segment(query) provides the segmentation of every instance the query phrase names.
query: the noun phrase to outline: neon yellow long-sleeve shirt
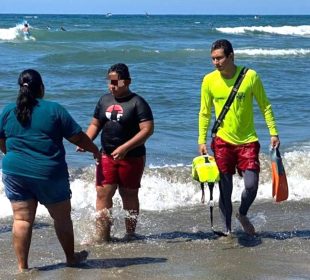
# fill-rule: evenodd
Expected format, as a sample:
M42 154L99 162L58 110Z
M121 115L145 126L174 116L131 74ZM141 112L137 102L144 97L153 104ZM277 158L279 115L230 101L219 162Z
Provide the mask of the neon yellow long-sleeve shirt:
M254 97L262 113L269 130L270 135L278 135L278 133L271 105L267 97L261 80L257 73L253 70L249 69L239 89L237 94L217 132L217 136L230 143L235 144L243 144L253 142L259 140L254 127L253 97ZM201 89L201 103L199 115L199 131L198 144L204 144L207 140L207 134L211 119L212 105L214 106L216 118L218 117L242 68L238 65L236 73L232 79L224 79L218 70L213 71L205 76L202 82Z

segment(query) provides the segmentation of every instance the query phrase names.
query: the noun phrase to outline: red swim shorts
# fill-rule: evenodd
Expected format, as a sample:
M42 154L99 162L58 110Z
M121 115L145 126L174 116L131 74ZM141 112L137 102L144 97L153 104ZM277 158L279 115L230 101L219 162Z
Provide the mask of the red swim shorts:
M112 156L104 154L103 153L100 164L96 168L96 186L110 185L114 185L116 184L120 187L125 188L136 189L140 188L141 179L143 174L145 163L145 156L137 157L129 157L124 159L118 160L114 160Z
M221 173L226 174L235 174L237 169L239 174L241 175L242 171L249 170L255 170L259 172L260 170L259 155L260 145L258 141L253 142L245 144L237 145L225 142L224 140L218 137L215 137L212 142L211 147L214 153L214 156L218 167Z

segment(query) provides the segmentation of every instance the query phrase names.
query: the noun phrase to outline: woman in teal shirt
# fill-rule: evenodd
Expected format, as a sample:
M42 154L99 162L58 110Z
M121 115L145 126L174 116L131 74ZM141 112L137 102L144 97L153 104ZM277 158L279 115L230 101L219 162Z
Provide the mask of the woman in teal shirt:
M46 207L54 221L55 230L66 256L67 265L74 266L87 258L87 251L74 252L74 236L71 215L71 195L68 170L65 158L65 151L63 143L64 138L92 153L97 160L101 156L98 149L64 108L56 102L43 100L44 92L44 85L40 75L36 70L28 69L20 74L18 81L20 87L18 96L15 104L10 104L4 108L0 118L0 149L5 155L2 162L2 178L5 188L5 192L12 205L13 215L13 244L17 258L19 271L28 270L28 257L31 240L32 230L38 202Z

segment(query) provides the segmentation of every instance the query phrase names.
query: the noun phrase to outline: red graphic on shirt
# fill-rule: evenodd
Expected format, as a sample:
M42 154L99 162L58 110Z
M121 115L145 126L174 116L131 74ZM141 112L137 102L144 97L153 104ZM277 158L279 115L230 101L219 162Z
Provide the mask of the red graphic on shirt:
M107 118L112 121L119 121L120 119L123 115L123 108L119 105L112 105L107 108L106 113L105 113Z

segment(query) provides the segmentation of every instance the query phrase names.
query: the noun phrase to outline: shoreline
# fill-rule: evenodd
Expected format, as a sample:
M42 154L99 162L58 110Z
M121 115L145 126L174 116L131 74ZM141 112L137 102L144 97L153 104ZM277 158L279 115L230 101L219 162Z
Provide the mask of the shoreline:
M233 225L234 231L233 238L217 237L211 231L205 206L198 205L189 209L181 208L174 211L150 212L143 213L138 231L142 238L132 242L114 242L102 245L90 245L86 246L76 245L76 250L88 250L90 254L86 263L77 268L70 268L65 266L63 253L53 231L53 227L48 223L37 223L34 231L29 263L35 269L26 273L17 274L15 257L10 243L11 235L8 227L6 232L0 232L0 243L2 250L0 261L0 279L104 279L147 279L152 280L163 279L167 280L174 279L233 279L309 279L310 269L310 242L310 218L308 214L309 202L289 202L278 204L268 202L253 205L250 217L257 228L258 236L253 238L246 235L235 220ZM218 209L215 209L215 222L219 222ZM149 221L155 221L150 228ZM179 215L177 221L175 221L175 215ZM123 230L121 224L117 230Z

